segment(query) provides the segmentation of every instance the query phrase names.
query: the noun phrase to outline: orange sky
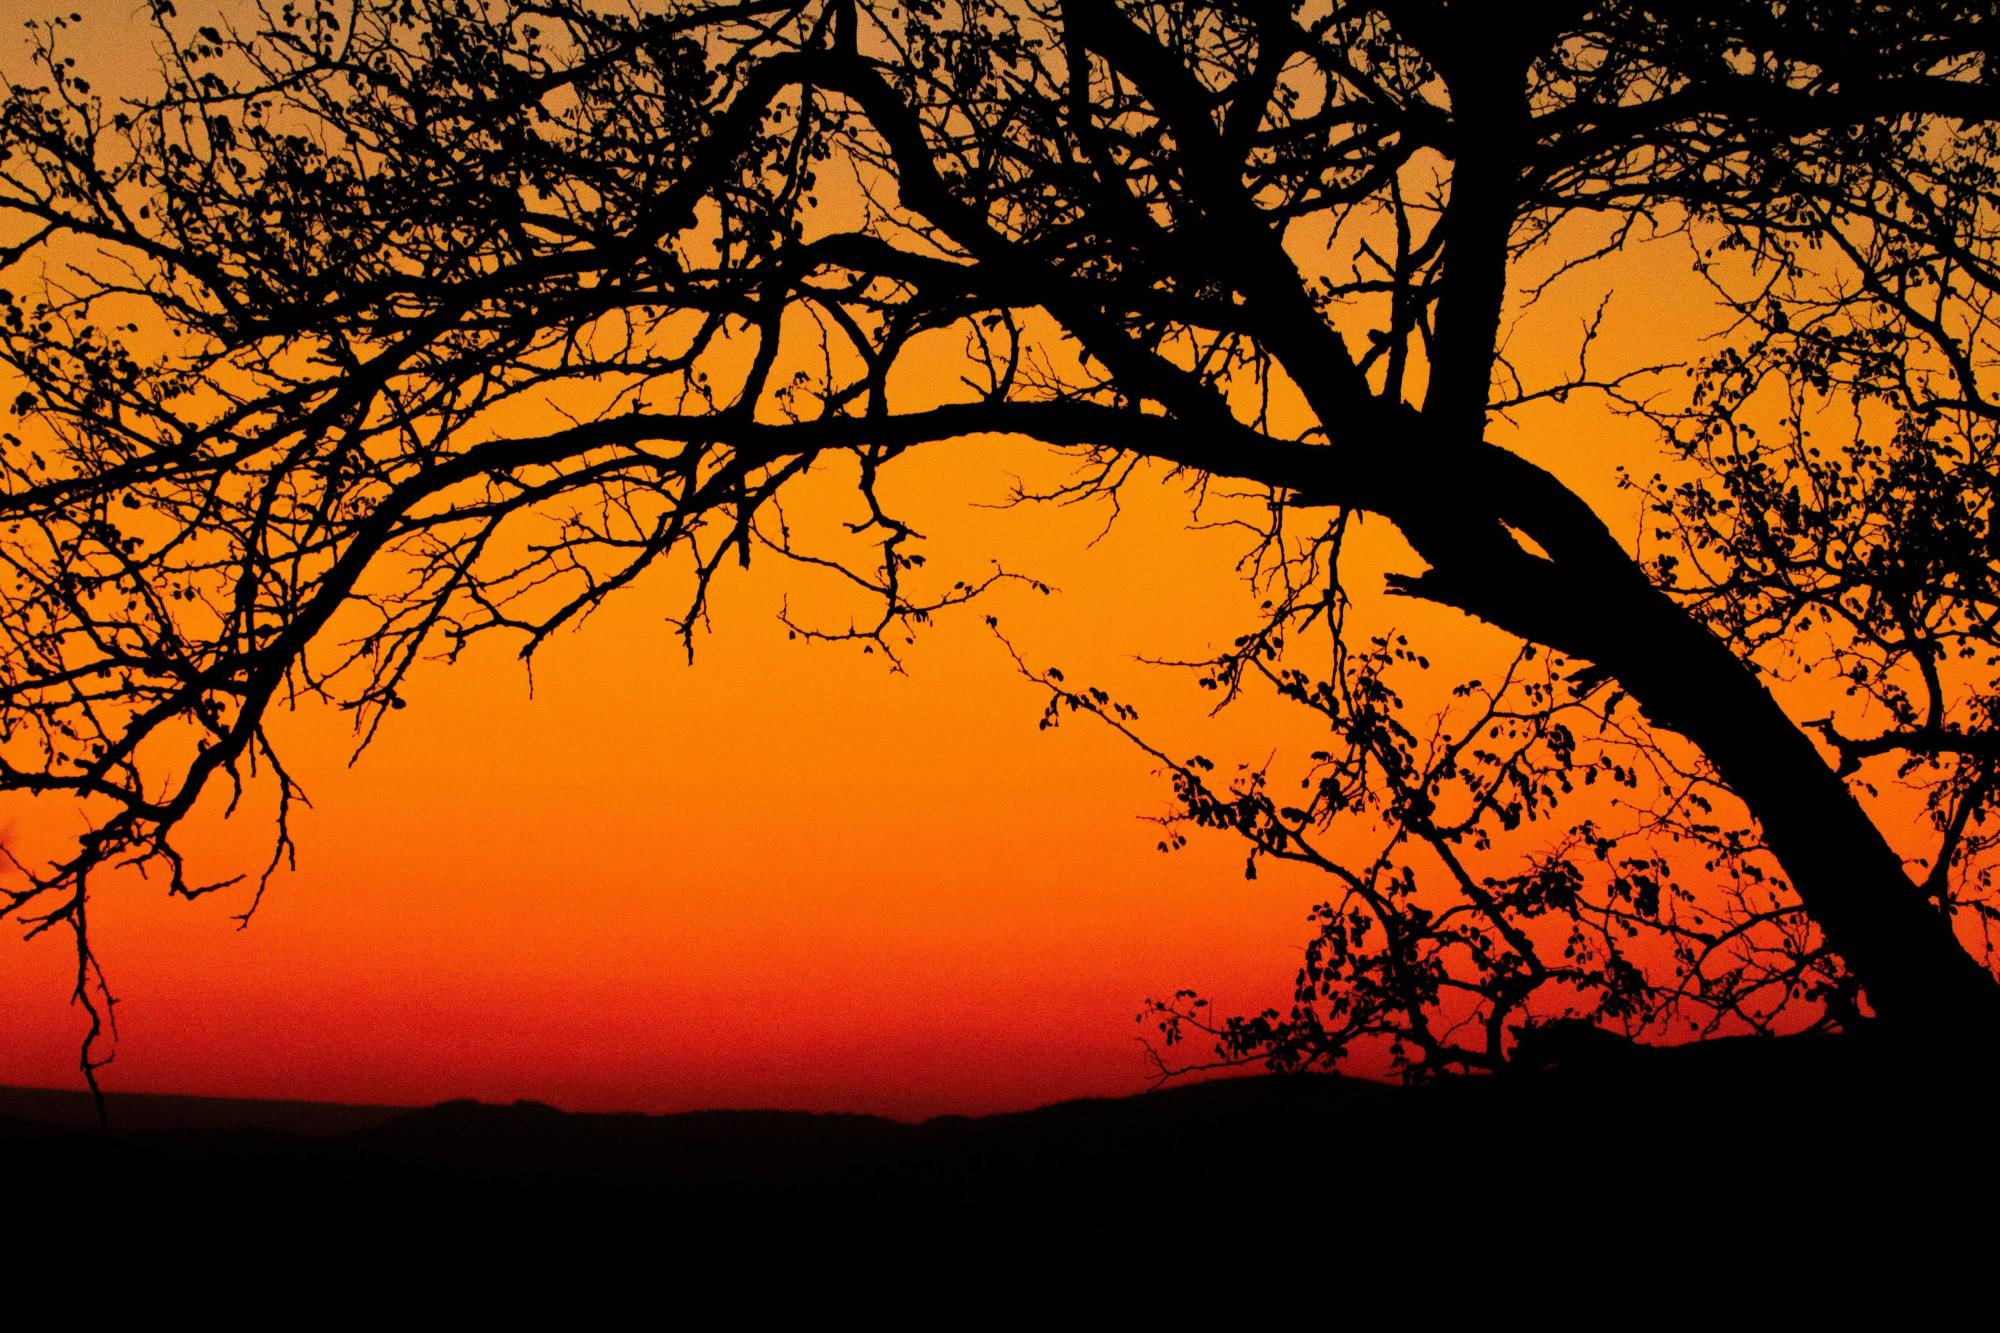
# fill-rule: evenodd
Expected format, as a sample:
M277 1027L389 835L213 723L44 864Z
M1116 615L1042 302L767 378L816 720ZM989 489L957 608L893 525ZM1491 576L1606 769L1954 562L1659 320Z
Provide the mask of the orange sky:
M1272 874L1246 884L1238 846L1206 838L1171 858L1154 850L1167 791L1138 754L1098 726L1036 730L1041 700L972 613L959 615L920 640L905 677L854 651L789 643L775 616L783 583L757 569L720 597L718 623L691 666L643 593L552 648L538 667L535 699L498 644L456 669L429 669L408 693L413 703L355 769L343 768L347 720L318 709L280 724L316 807L300 818L301 872L281 879L246 932L230 924L243 899L225 893L190 906L136 882L100 898L93 921L120 1005L122 1040L109 1087L397 1101L528 1096L589 1108L763 1104L920 1114L1025 1105L1059 1096L1136 1090L1145 1076L1133 1018L1143 997L1197 982L1227 1003L1256 1006L1288 985L1316 885ZM1227 536L1186 533L1171 493L1138 507L1096 548L1077 554L1102 519L1084 512L1007 514L941 502L934 561L973 567L996 549L1062 585L1059 596L1011 595L990 606L1025 652L1093 681L1132 681L1175 748L1230 753L1199 724L1208 697L1187 681L1124 661L1130 652L1188 653L1227 637L1242 603ZM8 949L0 1081L61 1084L71 1078L78 1022L65 1005L66 937ZM1004 494L1006 463L1033 464L1025 446L997 446L983 466L936 454L940 481L977 499ZM211 868L239 869L260 852L262 810L186 840ZM1268 750L1282 733L1245 724L1271 707L1249 702L1227 729Z
M661 616L677 607L656 583L545 650L531 702L522 670L495 641L454 669L424 669L374 751L346 769L347 719L312 709L277 724L315 807L299 816L300 872L280 878L249 930L232 927L242 895L173 903L156 884L121 883L98 898L93 925L119 1007L122 1040L107 1088L405 1103L531 1097L582 1110L757 1105L921 1115L1021 1107L1065 1096L1132 1093L1147 1082L1133 1018L1144 997L1195 984L1230 1013L1285 996L1321 884L1276 869L1246 883L1241 844L1217 835L1162 857L1153 824L1169 793L1142 756L1098 725L1036 730L1042 700L970 611L940 623L912 650L908 677L854 651L790 643L775 616L789 582L766 562L720 587L715 626L690 667ZM1275 705L1254 698L1213 723L1191 678L1137 665L1132 656L1197 657L1245 628L1256 603L1230 571L1241 536L1187 530L1187 500L1170 487L1139 488L1105 541L1100 509L995 512L1012 474L1048 468L1026 445L989 443L930 451L891 480L946 582L998 558L1061 587L1050 599L1010 590L988 606L1028 658L1137 701L1169 750L1260 760L1315 747ZM1581 317L1610 282L1622 296L1606 326L1606 366L1642 361L1710 318L1673 285L1683 252L1669 244L1600 270L1514 335L1528 362L1567 363ZM68 1004L68 937L0 945L0 1083L73 1086L81 1017ZM1614 463L1653 466L1645 431L1575 404L1524 420L1520 446L1621 517L1631 504L1611 487ZM1498 640L1452 615L1377 599L1366 613L1414 629L1432 658L1493 651ZM254 868L268 833L261 807L226 825L199 821L185 841L214 873ZM89 48L104 67L133 64L135 26L93 13ZM1397 549L1387 536L1366 542L1355 586L1372 590ZM0 0L0 33L42 4ZM24 857L37 851L37 825L18 819L12 838Z

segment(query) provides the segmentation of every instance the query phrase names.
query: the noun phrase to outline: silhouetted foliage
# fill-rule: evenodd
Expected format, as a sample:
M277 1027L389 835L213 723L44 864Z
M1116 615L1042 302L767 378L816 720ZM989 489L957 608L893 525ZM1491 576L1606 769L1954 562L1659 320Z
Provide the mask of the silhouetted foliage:
M172 837L203 791L266 773L280 800L273 869L291 852L284 814L300 792L265 731L272 706L317 695L354 710L365 745L418 662L497 633L534 649L654 569L677 578L690 648L717 570L757 556L840 570L873 604L853 628L793 627L892 655L913 626L1013 575L943 585L876 485L904 452L969 435L1023 435L1075 455L1067 501L1160 481L1251 488L1245 562L1263 613L1227 654L1189 666L1223 700L1252 685L1294 701L1321 738L1303 774L1239 769L1157 748L1126 705L1021 659L1057 718L1088 713L1146 748L1174 783L1162 847L1209 827L1330 877L1290 1008L1222 1021L1189 992L1151 1006L1169 1043L1200 1028L1226 1061L1331 1064L1373 1041L1416 1072L1503 1064L1520 1028L1579 1018L1638 1035L1894 1020L1913 1033L1983 1028L1993 1014L1988 864L1999 747L1991 301L1996 291L1994 18L1987 6L1698 0L1670 5L1408 0L1185 4L1156 0L794 0L618 5L575 0L297 0L210 25L154 0L165 84L144 102L101 101L56 21L0 109L6 362L21 384L4 461L0 788L77 798L93 821L70 858L32 871L7 913L77 932L80 999L99 994L84 921L92 880L122 861L164 863L175 894L196 896ZM1713 288L1728 335L1605 373L1590 318L1571 375L1535 384L1502 351L1518 311L1640 247ZM1418 567L1389 586L1498 626L1522 645L1501 675L1458 681L1444 716L1420 723L1403 705L1425 649L1354 618L1341 555L1361 515L1394 525ZM1548 470L1488 438L1497 420L1603 423L1606 408L1657 428L1661 449L1622 460L1643 525L1632 541ZM808 546L778 505L808 468L852 478L870 551ZM1917 786L1938 827L1917 877L1856 794L1891 780ZM906 371L947 344L964 350L952 393Z

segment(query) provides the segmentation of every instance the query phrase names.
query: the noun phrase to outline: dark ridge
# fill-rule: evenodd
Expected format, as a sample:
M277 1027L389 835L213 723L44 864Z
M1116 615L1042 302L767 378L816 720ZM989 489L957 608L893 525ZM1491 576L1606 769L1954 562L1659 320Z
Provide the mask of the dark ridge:
M1728 1041L1670 1051L1590 1049L1538 1072L1399 1088L1327 1076L1260 1075L1185 1085L1129 1098L1067 1102L1019 1113L909 1124L865 1115L726 1110L673 1115L569 1114L541 1104L456 1101L418 1110L152 1099L159 1122L121 1126L107 1138L23 1113L62 1106L62 1094L8 1094L0 1103L0 1168L23 1206L241 1229L244 1218L267 1218L275 1236L422 1236L428 1245L476 1244L497 1234L655 1235L954 1233L983 1229L1079 1231L1174 1225L1195 1220L1315 1218L1330 1209L1372 1225L1411 1226L1504 1213L1510 1226L1538 1226L1612 1207L1693 1225L1750 1190L1797 1209L1919 1205L1916 1191L1943 1189L1985 1152L1977 1134L1992 1103L1986 1066L1947 1069L1874 1041L1842 1039Z
M267 1100L170 1094L109 1092L104 1096L109 1121L122 1133L185 1130L253 1130L307 1136L342 1135L370 1128L407 1113L411 1108L290 1100ZM66 1129L97 1130L98 1113L89 1093L77 1090L22 1088L0 1085L0 1118Z

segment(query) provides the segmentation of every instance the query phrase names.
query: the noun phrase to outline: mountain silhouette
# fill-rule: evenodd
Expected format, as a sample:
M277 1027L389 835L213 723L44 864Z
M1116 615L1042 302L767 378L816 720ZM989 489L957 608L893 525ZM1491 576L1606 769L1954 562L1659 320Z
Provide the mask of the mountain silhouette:
M1948 1074L1865 1037L1736 1040L1602 1057L1587 1052L1536 1072L1398 1087L1326 1075L1260 1075L1186 1084L1123 1099L1069 1101L1024 1112L907 1123L867 1115L710 1110L668 1115L568 1113L540 1103L452 1101L419 1110L113 1094L109 1136L86 1129L90 1108L82 1094L0 1089L0 1164L21 1202L46 1217L78 1213L242 1227L244 1218L269 1218L289 1236L422 1235L429 1246L475 1245L496 1231L582 1235L919 1234L1005 1229L1072 1233L1211 1222L1283 1223L1337 1212L1355 1226L1440 1226L1496 1211L1522 1225L1641 1215L1696 1224L1718 1200L1739 1208L1744 1191L1783 1200L1785 1210L1908 1208L1974 1150L1975 1112L1991 1093L1983 1069Z

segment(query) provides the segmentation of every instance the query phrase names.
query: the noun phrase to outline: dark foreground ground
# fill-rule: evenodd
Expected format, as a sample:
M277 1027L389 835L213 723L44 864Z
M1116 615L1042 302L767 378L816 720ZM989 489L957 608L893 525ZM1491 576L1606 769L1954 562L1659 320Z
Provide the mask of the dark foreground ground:
M1426 1248L1442 1240L1518 1244L1531 1232L1551 1246L1751 1246L1763 1235L1933 1228L1950 1199L1993 1215L1996 1106L1982 1056L1916 1058L1866 1039L1719 1042L1699 1049L1589 1056L1543 1073L1407 1088L1314 1076L1223 1079L1118 1100L1069 1102L1019 1114L907 1124L865 1116L721 1111L668 1116L568 1114L542 1105L455 1102L418 1110L113 1095L113 1133L100 1137L79 1094L0 1089L0 1172L10 1219L113 1228L132 1237L260 1236L295 1243L352 1237L473 1248L496 1236L752 1238L758 1235L945 1236L992 1231L1074 1233L1114 1229L1169 1236L1281 1238L1333 1218Z

